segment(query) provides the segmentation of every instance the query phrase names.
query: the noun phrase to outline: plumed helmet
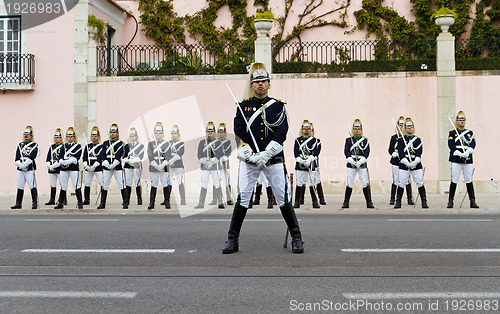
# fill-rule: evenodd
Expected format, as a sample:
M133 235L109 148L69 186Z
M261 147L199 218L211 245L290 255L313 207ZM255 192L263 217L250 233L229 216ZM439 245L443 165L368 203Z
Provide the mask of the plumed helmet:
M101 138L99 128L96 126L94 126L91 131L91 136L98 136L98 140L100 143Z
M62 138L62 132L61 128L56 128L56 129L53 136L54 138L54 144L55 142L55 138Z
M218 132L226 132L227 128L226 130L226 126L225 123L220 123L218 128Z
M213 122L211 121L207 123L206 129L207 133L209 131L215 132L216 128L215 130L215 126Z
M159 134L163 134L164 132L164 130L162 122L157 122L155 125L154 129L154 133Z
M352 128L352 134L354 134L354 130L356 129L360 129L362 130L363 129L362 124L360 119L356 119L353 121ZM362 131L361 131L361 135L363 135Z
M33 129L31 125L27 125L29 126L26 126L25 131L24 129L23 135L31 135L32 137L32 141L34 138L34 134Z
M404 116L400 116L398 119L397 124L400 126L404 126L405 121L405 117Z
M456 121L462 120L466 120L466 117L464 112L463 111L459 111L457 114L456 119Z
M129 137L138 136L138 134L135 128L136 127L132 127L131 129L130 127L129 133Z
M117 138L119 138L119 129L117 124L115 123L114 123L110 126L109 133L114 132L116 132L118 134Z
M66 137L71 136L75 137L74 143L75 141L76 143L76 133L73 127L68 127L67 131L66 132Z
M251 84L254 82L269 80L270 82L270 76L266 69L264 64L262 63L253 63L250 68L249 70L249 74L248 83L245 88L243 98L250 98L254 96L255 96L253 91L251 88Z

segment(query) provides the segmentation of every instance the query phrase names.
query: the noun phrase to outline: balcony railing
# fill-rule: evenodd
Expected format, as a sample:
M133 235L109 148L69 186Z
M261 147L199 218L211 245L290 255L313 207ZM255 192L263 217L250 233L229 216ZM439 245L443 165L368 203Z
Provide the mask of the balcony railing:
M273 73L322 73L343 72L436 71L436 40L415 39L406 41L380 40L312 42L293 42L280 45L272 43ZM217 44L174 45L163 47L153 45L145 46L98 46L98 75L135 75L218 74L232 74L247 73L247 66L254 61L254 43L238 44L215 43ZM500 69L500 40L495 39L456 40L456 70L477 69Z
M8 84L31 85L35 84L35 56L32 54L0 54L0 84Z

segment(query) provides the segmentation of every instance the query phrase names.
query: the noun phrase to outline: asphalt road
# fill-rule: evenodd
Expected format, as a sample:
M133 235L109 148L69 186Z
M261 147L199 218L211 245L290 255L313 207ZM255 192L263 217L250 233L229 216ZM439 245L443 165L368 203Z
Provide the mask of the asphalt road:
M324 214L320 212L298 213L305 243L305 254L291 254L290 246L283 248L286 226L278 213L249 213L242 229L239 254L221 255L230 218L229 212L222 214L201 214L181 219L177 214L95 215L82 214L64 215L0 215L0 307L4 313L193 313L302 312L308 310L321 310L336 313L379 313L384 312L407 313L431 313L457 312L494 313L500 310L500 214L471 215L439 214Z

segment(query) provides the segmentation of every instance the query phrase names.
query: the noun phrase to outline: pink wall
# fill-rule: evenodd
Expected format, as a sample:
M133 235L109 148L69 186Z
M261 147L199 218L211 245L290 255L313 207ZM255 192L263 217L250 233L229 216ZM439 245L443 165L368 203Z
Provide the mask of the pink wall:
M0 192L16 191L16 170L14 164L16 145L13 131L21 141L25 125L32 125L35 133L35 140L41 146L41 153L37 160L37 180L39 186L48 187L48 178L44 163L49 142L46 134L52 135L56 127L66 128L73 125L74 79L74 65L73 61L74 49L74 15L73 10L57 19L28 30L28 53L35 54L36 66L35 79L36 83L34 91L6 91L4 94L0 93L0 103L4 120L0 125L0 131L5 137L4 145L2 149L4 153L0 155L0 164L2 168L3 177L9 180L0 180Z

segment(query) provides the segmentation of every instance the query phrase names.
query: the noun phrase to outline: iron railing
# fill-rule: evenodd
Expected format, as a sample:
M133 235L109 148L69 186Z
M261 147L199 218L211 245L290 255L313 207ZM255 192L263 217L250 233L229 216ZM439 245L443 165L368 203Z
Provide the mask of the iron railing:
M458 39L456 40L455 53L455 58L456 70L500 70L500 38L474 38L464 40Z
M436 41L432 39L415 39L406 41L382 40L313 42L292 42L284 44L272 43L273 73L320 73L343 72L436 71ZM243 44L229 44L223 43L184 45L173 45L166 47L152 45L134 46L98 46L98 75L164 75L187 74L240 74L247 73L247 67L254 59L254 46L251 42ZM456 70L473 69L500 69L500 39L495 39L456 40Z
M35 84L35 56L32 54L0 54L0 84Z

